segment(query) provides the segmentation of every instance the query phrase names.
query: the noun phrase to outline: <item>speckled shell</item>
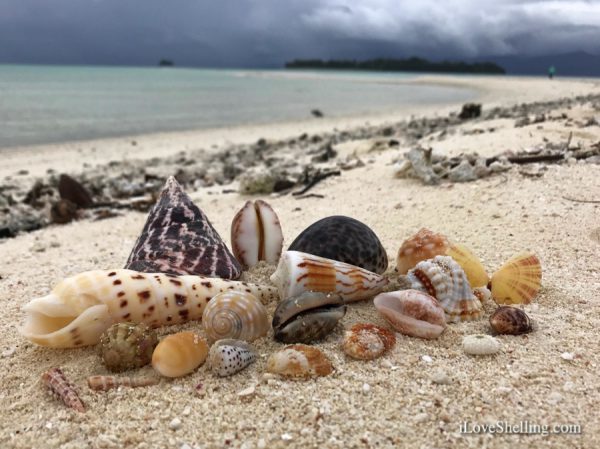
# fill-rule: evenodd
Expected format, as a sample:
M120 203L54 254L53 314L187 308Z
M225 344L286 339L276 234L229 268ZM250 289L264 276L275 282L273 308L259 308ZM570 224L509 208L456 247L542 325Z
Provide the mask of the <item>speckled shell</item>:
M317 221L304 230L292 243L289 248L290 251L298 251L354 265L376 273L381 274L387 269L388 263L386 252L375 233L365 224L355 219L344 216L330 216Z
M478 319L482 314L482 307L480 302L475 296L461 267L450 256L437 256L432 259L419 262L408 274L408 278L411 283L411 288L422 291L436 298L444 310L447 322L455 322Z
M227 292L217 295L210 301L203 314L202 323L208 338L214 341L226 338L252 341L266 335L269 329L268 313L266 309L254 295L246 292Z
M428 339L433 339L439 337L446 327L445 313L443 309L435 298L421 291L409 289L398 291L378 294L374 299L374 305L378 312L391 324L393 328L402 333L410 336Z
M113 325L103 333L100 339L100 354L105 365L110 371L119 372L144 366L150 363L154 349L158 343L157 333L144 323L137 324L131 323L118 323Z
M496 333L501 334L518 335L528 333L532 331L532 324L530 319L526 313L522 310L514 307L506 306L501 306L490 316L489 321L492 328Z
M396 340L394 333L382 327L366 323L360 323L354 325L351 329L345 331L342 347L345 353L353 358L361 360L371 360L380 356L385 352L394 347Z
M49 295L30 301L23 309L26 313L25 324L18 330L29 340L39 345L61 348L76 347L97 344L103 332L116 322L145 323L152 327L182 323L201 318L206 305L216 294L227 291L243 291L252 294L266 303L278 298L276 288L217 278L207 278L196 276L173 276L160 273L150 274L121 269L88 271L61 281Z
M517 255L510 259L499 269L492 275L490 283L492 296L495 302L499 304L529 304L537 294L541 286L542 272L540 261L535 254L529 252L525 252Z
M203 364L207 357L209 349L206 340L193 332L180 332L166 337L158 344L154 351L152 358L152 365L156 372L165 377L179 377L187 375Z
M281 258L276 271L271 277L271 281L278 287L281 299L293 297L307 291L315 291L327 293L334 292L338 294L347 302L371 298L381 291L389 281L380 275L349 264L295 251L285 251Z
M218 376L223 377L232 375L244 369L256 360L257 355L255 350L250 344L243 341L231 339L223 339L214 343L210 349L208 359L209 365L213 373Z
M271 373L277 374L288 377L296 377L305 378L321 376L327 376L333 372L333 366L329 360L322 351L315 347L301 344L287 346L287 347L271 355L267 361L267 371Z
M463 269L472 288L483 287L488 285L489 277L483 265L478 257L473 254L470 250L463 245L454 243L450 243L447 249L446 254L454 259Z
M444 235L433 232L426 228L421 228L416 234L404 241L399 250L396 261L396 270L401 274L405 274L419 262L425 260L430 259L438 255L445 255L449 245L448 239Z
M306 343L324 338L334 329L338 322L346 314L346 307L341 297L334 293L327 294L320 292L305 292L299 295L280 302L274 313L272 324L275 339L285 343Z
M271 264L276 264L281 254L283 243L283 235L279 219L271 206L263 200L256 200L255 202L247 201L243 208L235 215L231 227L231 238L233 253L244 269L248 269L263 260Z

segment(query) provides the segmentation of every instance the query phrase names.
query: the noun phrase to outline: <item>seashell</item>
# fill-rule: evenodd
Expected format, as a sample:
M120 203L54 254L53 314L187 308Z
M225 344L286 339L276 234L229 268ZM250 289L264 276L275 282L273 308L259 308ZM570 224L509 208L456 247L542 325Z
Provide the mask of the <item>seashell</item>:
M89 271L66 279L59 283L49 295L30 301L23 309L26 313L25 324L18 330L29 340L39 345L61 348L76 347L97 344L103 332L116 322L145 323L152 327L181 323L201 318L206 305L213 296L225 291L242 291L250 293L266 302L277 298L276 288L216 278L207 278L196 276L175 276L164 274L148 274L122 269Z
M156 332L143 323L138 324L130 323L118 323L113 325L103 333L100 339L100 353L105 365L110 371L117 372L124 371L129 369L142 367L150 363L154 349L158 343Z
M322 376L327 376L333 372L332 364L322 351L315 347L301 344L296 344L287 347L271 355L267 361L267 371L271 373L289 377L302 377L304 378Z
M353 358L363 360L371 360L381 356L384 352L389 350L394 347L396 340L394 333L382 327L371 324L364 323L360 323L354 325L350 330L346 330L342 346L345 353Z
M491 300L491 292L485 287L476 287L478 288L473 288L473 293L482 305L486 302Z
M346 307L341 297L335 293L305 292L299 295L289 298L279 303L274 313L272 324L275 339L285 343L308 343L314 340L322 339L334 329L338 321L346 314Z
M499 304L528 304L537 294L541 285L542 273L541 265L539 260L535 254L529 252L525 252L517 255L510 259L499 269L492 275L490 283L492 296L495 302Z
M471 355L492 355L498 352L501 347L501 343L495 338L489 335L481 334L477 334L475 335L470 335L463 338L462 345L464 352Z
M256 200L255 202L247 201L243 208L235 215L231 227L231 238L233 253L244 269L252 267L263 260L270 264L276 264L281 254L283 243L283 236L281 226L278 218L272 207L266 202L262 200Z
M462 245L454 243L450 243L445 254L453 258L463 269L472 288L487 286L489 281L489 277L484 267L479 258L472 253L469 249Z
M356 301L372 297L381 291L388 282L383 276L349 264L296 251L286 251L282 256L275 272L271 277L271 281L278 287L281 300L292 297L307 291L316 291L325 293L334 292L338 294L346 301Z
M202 322L205 332L209 338L214 341L226 338L252 341L267 334L269 327L267 310L255 296L249 292L225 292L215 296L209 303L205 309L202 318Z
M257 354L253 347L249 344L243 341L232 339L223 339L214 343L209 352L208 360L211 370L215 375L223 377L232 375L244 369L256 360Z
M396 330L406 335L428 339L433 339L439 337L446 327L445 313L443 309L435 298L421 291L409 289L398 291L378 294L374 299L374 305L377 310L392 326Z
M241 266L229 250L206 216L191 200L174 177L169 177L156 203L150 212L144 227L128 259L125 268L148 273L160 272L177 275L187 274L212 276L227 279L238 279L241 274Z
M388 265L387 254L375 233L365 224L355 219L345 216L329 216L314 223L307 228L293 241L288 250L302 252L342 262L362 268L366 270L380 274L384 273Z
M417 233L403 242L398 252L396 263L396 270L401 274L405 274L419 262L425 260L430 259L438 255L445 255L449 245L448 239L444 235L433 232L426 228L421 228Z
M528 333L532 331L532 324L528 315L522 310L514 307L506 306L501 306L490 316L489 321L492 328L496 333L501 334L518 335Z
M85 407L73 385L68 381L60 368L51 368L51 369L42 374L42 380L46 387L62 401L68 407L80 412L85 412Z
M193 332L180 332L166 337L156 346L152 358L152 365L156 372L165 377L179 377L187 375L203 364L207 357L209 349L206 340Z
M437 256L432 259L419 262L408 274L408 278L411 283L411 288L422 291L436 298L439 303L445 311L447 322L455 322L478 319L482 314L482 305L472 291L464 272L458 263L448 256Z
M89 388L98 391L107 391L111 389L122 387L131 387L131 388L155 385L159 383L159 379L155 377L122 377L99 375L89 376L87 380Z

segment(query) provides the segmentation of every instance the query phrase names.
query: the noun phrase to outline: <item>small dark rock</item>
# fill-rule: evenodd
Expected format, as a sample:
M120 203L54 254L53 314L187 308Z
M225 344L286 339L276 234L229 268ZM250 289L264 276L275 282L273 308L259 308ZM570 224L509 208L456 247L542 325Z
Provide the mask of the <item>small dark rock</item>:
M311 109L311 114L315 117L320 118L324 116L324 114L318 109L313 109L312 111Z
M462 106L461 111L458 116L460 119L464 120L476 118L481 116L481 111L482 105L477 103L467 103Z
M390 126L391 127L386 127L382 129L382 135L388 137L394 134L394 128Z
M92 207L94 203L88 191L77 181L71 177L65 174L60 175L58 190L62 200L66 200L81 208L87 208Z
M53 203L51 209L51 219L53 223L60 224L65 224L70 222L77 217L77 205L69 200L67 199L62 199L57 202Z

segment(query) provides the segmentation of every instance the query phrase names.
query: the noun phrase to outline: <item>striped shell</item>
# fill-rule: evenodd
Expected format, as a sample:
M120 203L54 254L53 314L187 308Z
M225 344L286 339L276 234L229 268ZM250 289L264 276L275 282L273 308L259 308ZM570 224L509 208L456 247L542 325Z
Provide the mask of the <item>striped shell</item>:
M198 367L203 364L207 357L208 353L208 345L205 339L192 332L180 332L166 337L161 341L155 349L152 358L152 365L156 372L165 377L179 377L184 376L192 372Z
M287 347L271 355L267 361L267 371L271 373L277 374L288 377L298 377L305 378L321 376L327 376L333 372L333 366L329 360L322 351L315 347L301 344L287 346Z
M98 391L106 391L121 387L128 387L132 388L149 386L158 384L160 380L156 377L129 377L123 376L123 377L99 375L89 376L87 380L89 388Z
M42 374L42 381L47 388L68 407L79 412L85 412L85 407L78 394L76 389L68 380L60 368L52 368Z
M270 327L266 308L261 303L255 296L247 292L235 292L225 292L215 296L209 303L203 313L202 322L205 332L209 338L214 341L226 338L252 341L267 334Z
M411 288L422 291L436 298L444 310L447 322L457 322L477 319L481 317L483 311L481 303L473 293L466 276L461 267L450 256L437 256L432 259L419 262L408 274L408 278L411 283Z
M380 275L349 264L296 251L286 251L282 256L276 271L271 277L272 282L278 287L281 299L289 298L308 291L314 291L326 293L334 292L338 294L346 301L356 301L373 297L382 290L384 286L388 283L387 279Z
M479 258L472 253L469 249L462 245L454 243L450 243L445 254L453 258L463 269L472 288L483 287L488 285L489 277L484 267Z
M517 255L510 259L498 270L491 276L491 291L494 301L499 304L529 304L537 294L541 286L542 272L540 261L535 254L529 252L525 252Z
M243 341L231 339L223 339L214 343L209 351L208 362L211 369L214 374L221 377L232 375L244 369L256 360L257 355L255 350L250 344Z
M385 352L394 347L396 340L394 333L382 327L366 323L360 323L354 325L350 330L346 330L342 346L345 353L353 358L363 360L371 360L380 356Z
M490 316L489 321L492 328L496 333L501 334L518 335L531 332L533 328L532 323L528 315L522 310L514 307L506 306L501 306Z

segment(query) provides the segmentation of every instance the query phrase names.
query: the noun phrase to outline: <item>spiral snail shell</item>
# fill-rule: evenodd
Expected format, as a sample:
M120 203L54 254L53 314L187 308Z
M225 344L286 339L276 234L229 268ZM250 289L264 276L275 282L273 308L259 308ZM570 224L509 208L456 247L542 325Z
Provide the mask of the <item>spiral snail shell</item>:
M231 291L218 294L207 304L202 317L202 321L205 332L209 339L216 341L224 338L252 341L267 334L270 325L266 308L262 304L255 296L247 292Z

